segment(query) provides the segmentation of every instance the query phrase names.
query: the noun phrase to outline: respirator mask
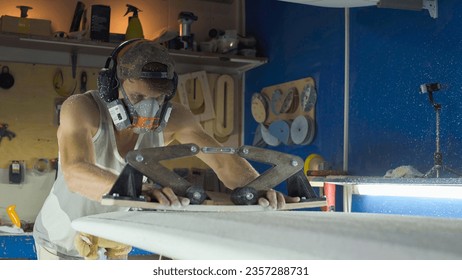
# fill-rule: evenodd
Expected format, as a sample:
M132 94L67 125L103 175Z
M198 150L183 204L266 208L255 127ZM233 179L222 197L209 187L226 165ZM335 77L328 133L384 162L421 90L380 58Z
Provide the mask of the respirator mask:
M169 55L168 50L157 43L145 40L137 40L125 41L117 48L112 53L98 77L98 86L101 99L105 101L108 110L116 129L120 131L131 127L135 133L160 132L166 125L172 109L170 101L173 97L176 91L178 77L174 70L174 61ZM135 100L130 101L122 84L124 80L141 79L152 80L148 83L155 83L159 82L159 88L165 89L165 93L163 98L149 98L145 96L146 99L139 102ZM128 43L131 46L123 53L119 53ZM123 96L119 100L119 91ZM172 87L166 83L172 82ZM110 67L111 62L114 64Z
M171 105L169 101L161 105L159 102L159 98L151 98L145 99L134 104L130 101L122 85L121 90L124 98L122 100L115 100L116 104L109 109L112 118L120 120L119 122L114 122L118 130L130 127L132 128L134 133L141 134L153 131L161 131L166 125L170 116L171 110Z

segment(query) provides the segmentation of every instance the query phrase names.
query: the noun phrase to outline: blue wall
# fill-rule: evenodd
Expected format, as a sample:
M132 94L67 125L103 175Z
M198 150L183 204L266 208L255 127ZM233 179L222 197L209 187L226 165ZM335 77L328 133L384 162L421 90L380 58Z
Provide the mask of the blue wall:
M351 38L350 77L350 136L349 173L353 175L383 176L387 170L403 165L412 165L425 174L433 165L433 153L435 149L435 114L426 94L419 94L419 86L424 83L439 82L448 86L434 94L435 101L442 104L441 121L441 146L445 164L462 171L462 14L462 0L439 1L439 17L433 20L426 9L420 12L385 9L370 7L350 9ZM314 152L319 153L337 169L342 169L343 151L344 9L326 8L268 0L246 1L247 35L254 35L259 43L259 55L268 57L269 63L248 72L246 76L245 95L245 144L252 144L257 124L250 113L250 100L253 93L265 87L310 76L317 82L318 98L316 109L317 133L312 145L305 146L280 146L271 148L298 155L303 158Z

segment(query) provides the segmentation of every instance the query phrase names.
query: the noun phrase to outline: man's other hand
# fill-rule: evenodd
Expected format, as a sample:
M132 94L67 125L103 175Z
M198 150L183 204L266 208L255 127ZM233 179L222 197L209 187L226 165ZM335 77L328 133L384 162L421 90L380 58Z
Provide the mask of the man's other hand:
M284 208L286 203L296 203L300 202L300 197L293 197L287 196L281 193L274 190L275 189L271 189L266 192L266 193L264 197L260 197L258 201L258 204L263 207L271 210L282 209Z
M190 204L190 200L188 198L182 197L177 196L170 187L158 187L150 185L148 187L144 183L142 194L146 197L146 201L153 202L157 202L164 206L171 206L174 208L180 208L186 206Z

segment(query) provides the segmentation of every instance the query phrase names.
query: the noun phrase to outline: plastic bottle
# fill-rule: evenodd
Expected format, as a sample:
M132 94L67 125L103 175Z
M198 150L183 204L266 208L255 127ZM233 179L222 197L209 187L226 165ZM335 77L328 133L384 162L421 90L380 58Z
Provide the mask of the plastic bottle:
M127 4L127 11L124 16L125 16L132 11L133 15L129 17L128 24L125 36L125 39L128 40L138 38L144 38L144 36L142 26L138 16L138 12L142 11L140 10L134 6Z

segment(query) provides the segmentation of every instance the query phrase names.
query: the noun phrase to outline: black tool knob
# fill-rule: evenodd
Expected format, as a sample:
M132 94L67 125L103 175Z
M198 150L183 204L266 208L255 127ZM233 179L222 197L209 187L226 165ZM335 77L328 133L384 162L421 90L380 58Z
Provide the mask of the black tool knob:
M253 205L257 204L258 198L258 193L254 188L250 187L240 187L235 189L234 189L231 194L231 201L236 205Z
M206 194L203 188L199 186L190 186L186 191L186 197L190 199L190 203L193 204L199 204L203 203L206 198Z

